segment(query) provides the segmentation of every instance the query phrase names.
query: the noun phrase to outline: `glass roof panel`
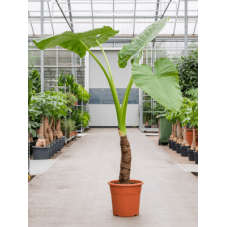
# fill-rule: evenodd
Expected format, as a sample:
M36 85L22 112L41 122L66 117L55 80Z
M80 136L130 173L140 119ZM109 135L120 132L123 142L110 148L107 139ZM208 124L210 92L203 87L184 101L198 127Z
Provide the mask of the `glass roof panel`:
M69 31L70 29L63 15L64 14L69 23L73 22L74 32L82 32L93 28L92 20L94 23L94 28L98 28L107 25L119 30L121 30L119 34L128 35L138 34L146 28L147 26L155 21L156 10L157 4L157 0L136 0L136 8L135 5L135 0L70 0L70 5L72 12L71 11L72 18L70 18L69 8L67 0L59 0L59 7L55 0L51 0L48 2L44 1L44 35L48 35L53 34L51 19L53 22L54 34L59 34L65 31ZM174 34L179 34L184 35L184 0L173 0L168 6L168 0L160 0L158 15L158 21L165 10L165 16L170 16L170 19L165 27L160 34L165 35L172 35L175 27L175 21L177 22ZM188 0L188 34L198 34L198 23L195 28L195 25L198 15L198 1L194 1ZM40 6L40 2L28 2L29 17L28 21L32 20L32 25L36 36L40 36ZM28 28L28 34L32 35L32 29L29 21ZM176 19L177 13L179 18ZM179 11L177 11L179 5ZM134 21L136 22L134 27ZM59 8L60 5L61 11Z

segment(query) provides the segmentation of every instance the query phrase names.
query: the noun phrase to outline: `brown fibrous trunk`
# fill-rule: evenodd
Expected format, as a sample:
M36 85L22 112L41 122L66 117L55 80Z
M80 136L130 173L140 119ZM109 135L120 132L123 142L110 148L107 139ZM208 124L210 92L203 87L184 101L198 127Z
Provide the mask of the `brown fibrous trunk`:
M193 125L193 140L191 145L191 149L195 150L196 148L196 143L195 132L195 128Z
M131 151L129 142L126 135L120 137L121 155L121 160L120 169L119 180L120 184L128 184L130 183L130 179L131 161Z
M178 129L179 135L177 141L178 144L181 144L183 140L182 134L182 130L179 120L177 120Z
M183 131L183 141L181 145L184 146L189 146L188 141L186 139L186 134L187 130L186 132L186 126L184 126Z
M173 122L172 124L172 131L170 136L170 140L174 139L173 138L174 131Z

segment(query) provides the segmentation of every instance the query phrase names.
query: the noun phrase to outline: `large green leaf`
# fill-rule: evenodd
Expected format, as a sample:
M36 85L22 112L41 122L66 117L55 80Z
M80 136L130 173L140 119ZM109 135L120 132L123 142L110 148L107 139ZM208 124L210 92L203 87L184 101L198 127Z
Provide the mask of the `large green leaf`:
M56 35L48 37L41 37L34 40L33 41L39 49L43 50L47 48L51 48L56 46L58 45L66 49L74 52L80 56L80 58L84 57L86 53L86 49L82 43L81 42L81 41L89 48L98 46L97 39L99 43L103 43L105 42L111 37L115 35L120 31L116 30L113 30L111 27L107 26L103 26L102 28L98 28L81 33L74 33L70 31L67 31L59 35Z
M158 102L168 109L172 111L178 111L181 106L182 102L182 96L180 90L179 82L178 73L175 66L173 65L171 61L165 58L161 58L155 62L154 66L156 75L153 74L151 66L143 64L141 65L134 63L132 67L132 77L133 81L136 85L138 87L144 91Z
M168 19L169 18L165 18L163 19L158 21L148 26L146 29L133 39L132 40L130 44L126 45L124 45L122 49L118 54L118 63L119 67L124 68L126 67L128 60L132 57L131 61L132 65L134 63L138 63L142 55L142 52L145 46L155 38L164 27Z

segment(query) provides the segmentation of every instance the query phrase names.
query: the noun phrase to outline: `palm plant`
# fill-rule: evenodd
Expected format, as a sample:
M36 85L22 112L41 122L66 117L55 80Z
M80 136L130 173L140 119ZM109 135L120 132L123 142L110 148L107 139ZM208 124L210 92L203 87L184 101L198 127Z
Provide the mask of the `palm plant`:
M80 56L80 58L84 57L87 51L88 51L101 68L109 84L112 94L115 106L118 123L118 129L120 138L121 154L121 161L119 179L120 184L130 184L131 155L131 151L129 142L127 137L126 122L126 114L129 95L133 83L161 104L172 111L176 111L180 108L182 100L179 83L178 73L175 66L167 59L163 58L156 61L154 67L157 75L153 74L151 66L143 64L139 65L139 61L142 56L142 52L147 43L151 42L163 28L167 22L168 18L165 18L154 23L148 26L145 30L132 40L130 44L124 45L122 49L118 54L118 65L122 68L126 67L128 61L131 57L132 69L132 76L129 81L121 106L120 104L109 63L101 44L107 41L111 37L117 34L120 31L113 30L110 26L105 26L101 28L97 28L83 33L75 33L67 31L62 34L49 37L41 37L33 41L39 49L43 50L47 48L51 48L57 45L74 52ZM104 67L89 48L99 46L105 58L109 74Z

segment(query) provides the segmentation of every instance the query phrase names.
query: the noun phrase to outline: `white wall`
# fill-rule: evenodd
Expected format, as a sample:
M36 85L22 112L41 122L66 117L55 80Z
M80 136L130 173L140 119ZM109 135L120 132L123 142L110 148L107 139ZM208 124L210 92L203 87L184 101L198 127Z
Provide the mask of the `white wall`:
M89 104L89 110L91 117L91 121L89 125L91 126L117 126L117 119L116 112L114 104ZM107 50L105 52L107 56L111 69L115 84L116 88L126 88L130 79L131 75L131 64L129 60L127 67L123 69L118 67L118 54L119 50ZM89 55L89 88L109 88L109 85L105 76L102 70L95 60ZM126 126L139 126L139 104L129 104L127 109ZM97 50L93 50L94 55L96 56L105 68L108 73L108 69L104 57L101 51ZM133 83L132 88L137 88Z

